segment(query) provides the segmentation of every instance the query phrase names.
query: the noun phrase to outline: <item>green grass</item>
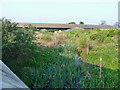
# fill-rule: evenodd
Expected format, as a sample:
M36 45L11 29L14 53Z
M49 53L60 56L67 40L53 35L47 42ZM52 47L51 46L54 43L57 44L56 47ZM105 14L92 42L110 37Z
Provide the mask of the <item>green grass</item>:
M104 63L106 63L104 67L106 67L112 69L118 69L118 48L117 43L118 45L117 38L115 40L110 36L105 36L108 34L105 34L110 32L112 31L107 31L103 32L105 31L89 30L74 30L72 31L64 33L66 34L71 38L80 39L75 41L77 42L75 43L80 43L76 46L78 47L82 47L81 46L83 41L85 43L82 44L86 43L89 43L89 45L91 48L89 54L87 54L83 53L83 55L86 55L87 57L88 58L84 61L89 61L89 63L93 64L97 63L100 57L102 57ZM94 35L94 33L100 34L99 33L100 31L101 37L104 37L104 41L100 43L98 39L98 41L94 40L94 41L90 39L90 36ZM117 29L116 31L112 30L117 34ZM74 36L77 34L78 34L78 37ZM82 42L79 41L83 40L82 41ZM93 41L93 43L90 42ZM114 36L116 36L115 34ZM88 38L85 38L86 37ZM82 52L81 54L82 55ZM107 64L108 63L110 64Z
M68 50L63 50L65 49L58 47L60 48L56 48L50 47L52 48L46 48L36 49L38 50L30 59L26 61L21 63L18 69L15 70L15 73L17 71L17 74L30 88L35 88L39 87L44 88L48 86L49 87L56 88L71 87L73 86L74 78L77 77L78 72L77 74L75 67L75 63L73 57L73 53L69 53ZM66 82L68 82L67 86L66 83ZM19 71L18 72L17 70L19 69ZM71 75L75 74L74 75L74 76ZM51 68L50 70L48 69Z
M81 80L81 83L86 82L83 85L83 86L88 87L108 87L106 88L113 87L117 87L118 85L118 67L118 45L117 30L109 30L105 31L97 30L74 30L72 31L64 33L71 39L76 39L76 43L78 43L78 40L82 40L82 42L84 42L89 43L90 51L88 54L84 52L80 53L80 57L84 56L88 57L86 59L82 59L82 60L85 64L85 65L82 66L83 77L85 77L85 76L88 71L91 76L87 78L84 78L82 82ZM99 79L99 73L98 75L100 68L100 56L102 59L101 63L102 67L102 78ZM79 43L76 47L80 48L82 44L83 43ZM86 63L89 63L87 67L86 66L85 67ZM88 40L86 39L83 38L87 37L88 37ZM113 37L116 37L114 40ZM97 83L96 81L97 79ZM99 84L100 82L100 86ZM82 38L84 39L81 39Z
M32 53L27 60L24 60L18 61L17 58L10 58L9 56L9 61L5 61L5 62L12 70L14 72L19 76L22 81L32 89L33 88L44 88L48 87L55 88L70 88L75 87L76 78L81 75L81 80L77 86L76 87L78 88L80 83L80 87L83 88L117 88L118 82L118 72L117 74L118 66L118 53L117 38L113 39L113 37L117 37L117 31L116 29L114 33L110 33L114 31L104 31L106 32L99 30L84 30L80 29L82 30L75 30L68 32L64 33L69 37L67 39L63 37L61 38L63 39L65 44L67 45L63 49L63 47L59 45L54 47L34 46L34 49L32 49ZM82 68L78 67L78 71L76 71L74 55L74 53L78 53L80 58L81 58L86 55L86 59L81 59L83 63L80 67ZM51 36L54 34L51 32L47 32L46 30L42 30L43 36L40 38L44 41L51 41ZM100 56L102 59L102 76L103 77L99 78L100 66L99 68L100 60L99 62ZM88 54L83 51L85 50L84 49L89 46L90 50ZM100 32L100 37L95 37L96 35L98 36L99 34ZM82 49L83 52L78 51ZM99 38L102 37L103 39Z

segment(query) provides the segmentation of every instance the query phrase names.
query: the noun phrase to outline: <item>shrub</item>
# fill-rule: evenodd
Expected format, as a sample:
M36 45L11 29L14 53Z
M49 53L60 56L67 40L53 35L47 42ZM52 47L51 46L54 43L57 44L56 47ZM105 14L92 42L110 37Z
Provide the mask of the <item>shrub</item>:
M83 48L87 47L89 43L89 39L86 35L80 34L79 33L79 38L77 39L77 43L79 47Z
M108 33L108 31L98 31L98 33L96 34L92 34L90 37L91 40L97 40L99 42L103 42L106 37L107 37Z
M95 40L97 38L97 34L94 34L90 36L91 41L92 40Z
M30 23L28 26L29 31L30 30L35 30L36 28L37 27L33 27Z
M83 24L85 23L81 21L79 24Z
M114 43L114 40L110 37L106 37L104 42L107 43L112 43L110 42Z
M40 38L43 40L48 41L48 42L52 40L51 38L51 34L47 33L48 34L43 34Z
M107 36L108 36L112 37L116 35L116 34L115 30L109 30Z
M101 35L99 35L97 39L99 41L97 42L101 42L100 43L104 41L105 37Z
M77 24L74 22L70 22L67 24Z
M22 29L18 30L17 27L17 23L13 23L8 20L4 18L2 20L2 32L3 30L2 35L2 42L3 46L2 44L3 54L3 59L15 58L15 60L20 59L18 60L26 59L30 56L30 52L31 53L33 49L33 44L35 44L31 41L34 39L33 33L34 34L33 30L26 29Z
M49 32L45 29L41 29L40 32L42 33L44 33Z
M77 33L75 33L75 37L79 37L79 34Z

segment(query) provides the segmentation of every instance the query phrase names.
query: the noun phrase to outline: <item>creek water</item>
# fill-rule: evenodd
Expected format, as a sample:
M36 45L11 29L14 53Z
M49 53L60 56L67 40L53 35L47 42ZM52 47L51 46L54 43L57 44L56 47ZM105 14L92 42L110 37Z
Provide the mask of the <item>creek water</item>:
M75 78L74 83L71 87L72 88L80 88L81 74L77 74L79 75ZM76 53L74 53L75 62L76 72L77 73L78 73L77 71L77 67L79 69L81 68L79 68L82 63L82 62L79 58L78 54ZM49 75L48 77L49 73L53 70L51 69L53 68L49 67L46 73L46 79L49 80ZM62 44L62 47L65 48L67 46L64 44ZM58 68L57 65L56 67L55 65L56 68L55 68L57 72ZM68 88L67 81L66 82L66 88ZM48 86L45 88L53 88L49 86Z
M77 53L74 53L75 63L75 65L81 65L82 63L82 62L79 58ZM66 45L64 44L62 44L63 49Z
M81 67L79 66L83 63L82 62L79 58L78 54L76 53L74 53L75 62L75 66L76 68ZM77 78L75 80L74 84L72 88L80 88L80 84L79 83L81 80L81 74L79 75L78 73L79 77L78 75ZM66 45L64 44L62 44L63 49ZM76 72L77 74L77 71Z

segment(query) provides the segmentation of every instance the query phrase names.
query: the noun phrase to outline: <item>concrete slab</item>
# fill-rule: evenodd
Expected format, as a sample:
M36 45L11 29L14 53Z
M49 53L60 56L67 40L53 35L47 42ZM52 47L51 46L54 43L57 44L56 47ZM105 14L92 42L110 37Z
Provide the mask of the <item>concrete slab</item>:
M0 82L2 81L2 83L0 83L0 89L3 89L3 88L11 88L12 89L12 88L16 88L17 89L18 88L18 89L22 89L22 88L26 90L30 90L29 87L24 84L24 82L21 81L0 59L0 66L1 68L0 68L0 71L1 73L0 73L0 80L1 80ZM1 65L3 66L1 67ZM2 80L1 79L2 79Z

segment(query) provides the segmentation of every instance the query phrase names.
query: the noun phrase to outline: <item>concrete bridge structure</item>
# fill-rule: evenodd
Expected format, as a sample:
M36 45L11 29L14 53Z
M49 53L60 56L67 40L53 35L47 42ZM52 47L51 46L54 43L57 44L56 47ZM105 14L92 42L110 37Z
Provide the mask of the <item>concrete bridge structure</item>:
M19 77L18 77L11 71L9 67L7 67L0 59L0 90L3 90L1 89L6 90L10 90L8 89L13 90L22 90L20 89L25 90L30 90L28 86L26 86L24 82L19 79Z
M116 26L104 25L90 25L76 24L59 24L45 23L19 23L17 27L20 28L26 28L29 26L27 25L32 25L32 26L37 28L38 29L58 29L63 30L75 28L86 29L117 29L117 27Z

